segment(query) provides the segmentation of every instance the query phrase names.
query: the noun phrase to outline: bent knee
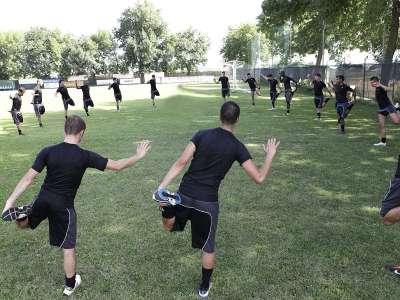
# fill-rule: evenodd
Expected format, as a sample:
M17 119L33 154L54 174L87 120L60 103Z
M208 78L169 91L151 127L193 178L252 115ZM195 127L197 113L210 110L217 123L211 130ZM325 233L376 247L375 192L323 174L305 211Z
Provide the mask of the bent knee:
M30 226L29 225L28 219L24 219L26 220L16 221L16 226L20 229L26 229Z
M381 220L382 224L387 225L392 225L398 222L390 218L385 216L386 217L382 217Z
M162 226L164 230L169 231L171 231L173 228L175 220L173 219L169 219L163 218L162 222Z

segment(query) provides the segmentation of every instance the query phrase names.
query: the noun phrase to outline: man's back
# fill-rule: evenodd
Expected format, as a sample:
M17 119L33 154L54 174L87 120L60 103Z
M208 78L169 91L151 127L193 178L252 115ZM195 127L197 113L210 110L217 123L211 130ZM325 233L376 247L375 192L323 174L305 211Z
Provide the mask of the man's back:
M241 164L251 158L251 157L245 146L230 132L221 128L216 128L197 132L191 140L196 147L196 151L194 155L190 166L183 179L179 190L184 194L198 200L212 202L218 201L218 190L221 182L235 161L237 161Z
M102 171L105 169L108 160L93 152L81 148L75 144L69 144L64 142L57 145L48 147L42 150L37 157L32 167L35 171L40 172L46 167L47 171L46 177L42 186L42 191L48 191L73 200L80 185L83 176L87 168L95 168Z

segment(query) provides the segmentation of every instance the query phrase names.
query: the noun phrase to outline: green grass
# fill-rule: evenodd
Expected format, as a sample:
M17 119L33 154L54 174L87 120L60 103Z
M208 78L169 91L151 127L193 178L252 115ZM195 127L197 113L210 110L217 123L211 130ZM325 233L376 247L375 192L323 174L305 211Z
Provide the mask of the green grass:
M268 111L270 104L264 98L258 99L256 108L250 107L249 94L235 93L232 97L241 104L242 114L236 134L248 147L257 163L263 160L262 143L266 137L276 136L282 141L267 182L260 186L253 184L236 163L223 183L220 192L221 213L217 238L217 262L210 299L396 299L400 291L400 281L383 270L384 263L400 261L398 226L386 227L379 224L379 204L394 170L400 144L399 129L389 126L389 147L377 149L370 146L377 141L376 107L362 104L355 107L348 119L348 135L337 135L333 102L324 110L322 122L314 121L313 98L307 95L296 96L291 117L285 117L283 100L279 99L279 109L274 112ZM200 275L199 252L191 249L190 230L180 234L170 234L161 230L159 211L150 196L170 166L182 151L194 132L199 129L218 126L218 111L221 101L218 90L203 90L201 86L182 86L177 96L159 101L159 109L152 113L149 100L123 102L123 111L119 114L109 110L95 110L87 120L88 128L82 146L115 159L131 155L135 149L135 142L146 138L154 141L151 153L136 166L120 173L87 171L75 201L78 215L78 271L83 277L83 286L77 293L77 299L197 299L195 292ZM63 284L62 253L48 245L48 227L45 221L37 230L17 232L14 225L2 223L0 233L0 254L2 271L0 275L0 299L55 299L60 297ZM59 142L62 137L63 120L62 113L45 114L45 129L38 128L32 115L25 115L24 137L18 137L9 119L0 120L0 198L5 200L19 179L31 165L37 152L44 146ZM38 190L44 174L35 183L19 200L20 204L30 201Z

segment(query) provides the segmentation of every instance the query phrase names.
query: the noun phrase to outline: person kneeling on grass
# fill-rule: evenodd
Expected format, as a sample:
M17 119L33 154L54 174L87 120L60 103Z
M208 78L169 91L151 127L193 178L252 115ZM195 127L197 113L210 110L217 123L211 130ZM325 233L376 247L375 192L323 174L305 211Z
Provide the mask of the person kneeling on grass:
M77 233L77 219L74 207L74 199L84 174L87 168L95 168L101 171L108 170L119 171L131 166L144 157L150 149L150 143L146 141L138 145L136 154L129 158L115 161L101 156L93 152L80 148L79 145L86 129L86 123L78 116L71 116L65 120L65 137L64 142L43 149L38 155L32 167L20 181L6 202L2 215L3 221L15 221L20 229L29 228L34 229L45 219L49 220L50 245L62 248L64 253L65 288L63 294L70 296L81 283L81 276L75 273L76 260L75 255L75 249ZM46 166L47 170L46 177L39 193L30 205L19 207L14 207L15 202L32 183L34 179Z
M388 115L392 121L396 125L400 123L400 118L397 112L399 109L399 107L394 106L388 97L387 92L389 88L381 84L378 77L375 76L370 78L371 84L372 87L376 88L375 92L376 100L378 104L379 110L378 108L379 131L381 141L373 145L376 146L386 146L387 139L386 136L386 119Z
M173 165L159 186L153 197L159 204L162 211L162 219L163 227L169 231L183 231L187 221L191 220L192 242L192 247L203 250L202 260L202 278L198 291L200 297L207 297L210 289L211 277L215 263L215 239L219 214L218 193L220 184L236 160L241 165L249 177L259 184L265 181L268 174L279 144L275 139L269 139L263 148L266 154L263 166L259 169L254 163L251 156L246 148L233 134L239 120L240 110L239 105L232 101L228 101L221 106L220 115L221 126L217 128L199 131L193 137L180 157ZM190 167L182 179L179 190L176 194L168 192L166 188L183 170L191 159Z

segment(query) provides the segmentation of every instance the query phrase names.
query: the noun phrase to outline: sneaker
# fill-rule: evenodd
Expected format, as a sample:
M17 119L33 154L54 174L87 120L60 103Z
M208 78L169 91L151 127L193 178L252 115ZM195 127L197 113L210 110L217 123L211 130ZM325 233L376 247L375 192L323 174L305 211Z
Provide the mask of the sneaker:
M375 143L374 146L381 147L385 147L386 145L386 143L380 142L379 143Z
M272 109L268 109L272 111L276 110L276 108L270 108Z
M81 284L81 276L78 274L76 274L75 279L75 284L74 288L68 287L67 286L64 288L63 295L66 296L71 296Z
M201 283L198 289L198 295L202 298L207 298L209 294L210 288L211 290L211 282L210 284L207 288L202 286Z
M398 102L396 102L394 106L396 109L397 111L400 107L400 103Z
M319 121L321 120L321 118L315 117L314 120Z
M9 209L4 212L3 211L2 217L3 221L16 221L21 220L27 217L28 217L31 212L32 207L29 205L25 206L19 207L14 207Z
M386 265L385 267L387 270L395 275L400 276L400 266L396 265Z
M177 205L181 203L181 198L179 194L175 193L173 193L165 189L158 189L153 195L153 200L157 202L162 206L169 206L169 205L173 206Z

